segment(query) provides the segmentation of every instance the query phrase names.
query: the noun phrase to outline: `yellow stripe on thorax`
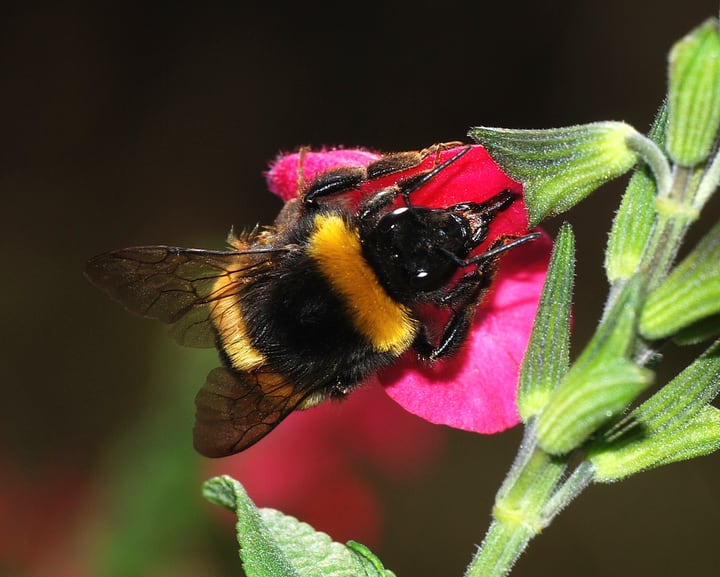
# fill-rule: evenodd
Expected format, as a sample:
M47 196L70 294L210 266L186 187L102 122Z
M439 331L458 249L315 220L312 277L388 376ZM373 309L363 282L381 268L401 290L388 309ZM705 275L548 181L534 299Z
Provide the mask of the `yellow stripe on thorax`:
M314 230L310 236L309 253L318 265L321 272L340 295L348 309L356 329L367 339L378 352L391 352L399 355L410 347L416 332L416 325L409 308L392 300L379 283L376 275L363 256L358 231L352 229L341 215L329 213L316 216L314 222Z

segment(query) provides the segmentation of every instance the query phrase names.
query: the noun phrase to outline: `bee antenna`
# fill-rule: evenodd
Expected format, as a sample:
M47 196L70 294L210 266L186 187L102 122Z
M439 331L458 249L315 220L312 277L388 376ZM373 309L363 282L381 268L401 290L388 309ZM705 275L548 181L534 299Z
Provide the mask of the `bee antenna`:
M538 232L534 232L512 240L512 241L490 249L487 251L469 260L469 263L475 263L495 257L504 252L518 246L537 239L542 235Z

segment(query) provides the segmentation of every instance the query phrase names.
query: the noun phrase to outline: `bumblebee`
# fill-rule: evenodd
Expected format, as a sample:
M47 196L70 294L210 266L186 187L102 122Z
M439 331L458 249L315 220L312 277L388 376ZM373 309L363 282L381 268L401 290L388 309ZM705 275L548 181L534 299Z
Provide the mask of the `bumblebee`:
M312 407L326 399L342 399L376 371L390 364L412 348L422 360L433 361L456 352L467 336L477 306L490 285L501 253L538 236L500 237L482 254L471 254L488 237L490 222L516 200L517 194L505 190L482 203L466 202L439 209L413 205L413 194L468 151L468 147L426 170L416 170L435 149L386 155L365 167L342 167L320 174L284 207L272 227L228 238L230 250L220 251L160 246L143 246L112 251L89 260L86 271L88 279L133 312L171 324L171 332L182 345L218 348L223 366L212 370L196 397L195 449L207 457L222 457L244 450L266 435L293 410ZM395 182L352 204L349 200L364 184L405 170ZM435 329L421 314L427 304L448 311L448 320Z

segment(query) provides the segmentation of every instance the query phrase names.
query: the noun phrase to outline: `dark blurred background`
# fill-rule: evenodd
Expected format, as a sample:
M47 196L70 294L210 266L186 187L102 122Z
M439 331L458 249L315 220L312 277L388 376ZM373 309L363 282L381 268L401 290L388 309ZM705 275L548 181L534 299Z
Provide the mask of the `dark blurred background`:
M266 192L262 173L277 153L305 145L361 145L385 151L421 148L436 142L463 139L469 126L548 127L606 119L624 120L646 131L665 93L666 54L673 42L719 9L716 0L673 2L611 0L590 3L560 2L443 3L418 1L320 6L314 3L238 2L17 2L4 6L0 23L0 176L3 267L0 432L0 575L72 575L77 562L96 574L141 575L239 575L232 528L203 521L168 537L167 559L144 563L141 553L167 513L136 496L160 477L185 479L174 506L193 501L197 520L214 515L199 498L203 461L191 452L192 395L215 358L165 344L162 328L128 315L87 283L82 274L85 260L101 251L128 245L163 243L221 248L227 231L272 221L281 203ZM530 546L513 575L677 575L691 565L697 575L717 574L717 527L720 520L720 463L715 456L638 475L619 485L591 488ZM385 519L375 550L400 577L461 575L488 523L493 496L515 452L518 430L488 438L450 430L444 452L412 487L376 480ZM603 245L622 189L623 181L606 187L568 215L578 236L576 347L583 343L596 323L606 289L602 268ZM175 362L197 365L187 387L174 388ZM106 515L119 501L133 514L110 530Z

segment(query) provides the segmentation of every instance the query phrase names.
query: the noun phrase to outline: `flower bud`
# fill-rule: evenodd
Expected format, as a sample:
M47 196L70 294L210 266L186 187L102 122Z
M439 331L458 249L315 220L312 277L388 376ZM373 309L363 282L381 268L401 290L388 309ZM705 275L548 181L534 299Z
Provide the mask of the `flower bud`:
M710 316L720 313L720 223L717 223L686 258L677 266L661 285L649 294L642 312L640 322L640 332L648 339L658 339L673 335L682 329Z
M524 422L541 411L546 404L557 384L561 381L568 369L569 359L570 322L574 275L574 238L570 224L565 224L559 231L554 247L550 264L520 376L518 398L518 410Z
M663 465L709 454L720 448L720 411L710 406L706 406L695 415L685 427L639 438L632 442L608 446L590 451L587 457L595 469L594 481L599 482L613 482L642 471Z
M669 121L667 143L668 154L679 164L686 166L696 165L708 158L720 126L720 38L717 19L710 19L674 45L669 57Z

